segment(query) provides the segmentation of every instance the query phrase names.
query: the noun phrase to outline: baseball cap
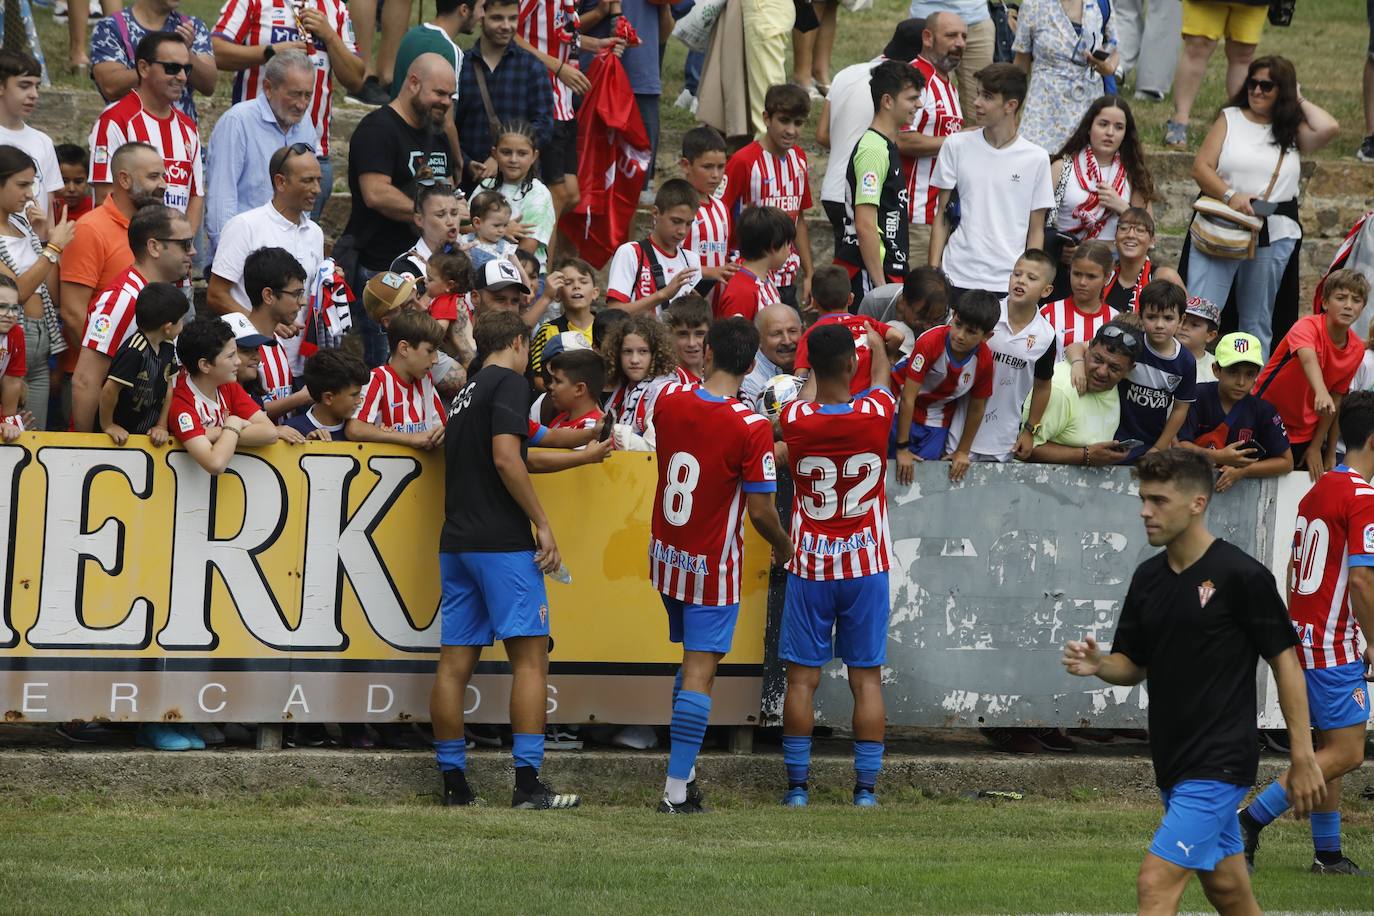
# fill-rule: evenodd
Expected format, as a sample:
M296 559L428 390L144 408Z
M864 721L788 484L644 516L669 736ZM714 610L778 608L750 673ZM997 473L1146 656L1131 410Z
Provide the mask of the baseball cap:
M896 26L892 38L882 52L886 59L909 62L918 56L922 49L925 18L912 18L901 22Z
M548 365L554 358L562 353L578 350L590 350L591 346L584 335L577 331L566 331L554 335L545 343L541 359L543 365Z
M1211 300L1196 296L1188 296L1185 313L1203 319L1219 326L1221 314L1221 307Z
M1215 361L1217 366L1225 368L1241 363L1249 363L1263 368L1262 346L1258 337L1242 332L1227 334L1218 342L1215 352Z
M364 306L369 317L377 321L392 311L400 308L414 296L416 291L416 282L408 276L389 271L376 274L366 282L363 292Z
M264 335L254 327L246 314L240 313L232 313L221 316L222 320L231 327L237 347L241 349L255 349L263 345L278 346L277 338Z
M518 269L508 260L504 258L494 258L486 263L477 273L475 284L476 290L489 290L494 292L512 286L516 286L523 292L528 294L532 291L524 281Z

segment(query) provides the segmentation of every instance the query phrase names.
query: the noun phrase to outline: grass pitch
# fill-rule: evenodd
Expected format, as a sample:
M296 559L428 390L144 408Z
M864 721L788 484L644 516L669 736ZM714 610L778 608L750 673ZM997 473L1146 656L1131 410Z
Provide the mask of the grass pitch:
M757 799L728 799L704 817L668 818L643 807L589 807L573 812L514 812L500 807L504 793L488 792L493 808L442 810L426 798L396 805L306 791L256 799L125 801L78 797L7 801L0 825L0 907L6 912L412 912L431 907L482 912L925 912L1132 912L1136 869L1160 814L1157 808L1096 800L996 802L899 794L878 810L856 811L837 793L823 793L806 812L785 810ZM1374 879L1320 878L1306 873L1311 851L1307 826L1285 820L1267 831L1254 884L1266 911L1374 911ZM1374 868L1374 805L1356 801L1346 819L1345 846L1352 858ZM1207 904L1195 882L1184 899L1185 909L1207 910Z

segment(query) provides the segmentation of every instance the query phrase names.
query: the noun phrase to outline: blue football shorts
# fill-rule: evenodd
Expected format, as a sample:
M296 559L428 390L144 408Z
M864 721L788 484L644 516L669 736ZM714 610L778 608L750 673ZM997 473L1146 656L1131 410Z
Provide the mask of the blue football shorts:
M850 667L877 667L885 662L890 603L888 573L884 571L858 578L820 581L803 578L789 572L779 644L779 657L785 661L812 667L821 667L838 656Z
M1305 670L1311 722L1317 729L1330 730L1365 724L1369 721L1369 685L1364 679L1364 666L1362 660L1323 669Z
M730 651L739 611L739 603L715 606L687 603L666 595L661 596L668 617L670 642L682 644L685 650L725 654Z
M1180 867L1197 871L1212 871L1220 861L1243 851L1237 810L1248 792L1248 787L1210 780L1186 780L1161 791L1165 814L1149 848L1151 853Z
M544 579L534 561L534 551L506 552L440 552L441 578L441 646L490 646L495 639L549 635L549 611Z

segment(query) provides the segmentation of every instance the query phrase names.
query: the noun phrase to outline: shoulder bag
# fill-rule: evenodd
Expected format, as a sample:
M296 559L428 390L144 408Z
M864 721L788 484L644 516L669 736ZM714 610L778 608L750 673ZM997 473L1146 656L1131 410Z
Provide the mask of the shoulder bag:
M1227 260L1247 260L1254 257L1260 232L1264 226L1264 218L1240 213L1221 200L1207 195L1200 195L1193 203L1194 217L1188 230L1193 248L1210 257ZM1267 199L1272 190L1288 150L1282 150L1268 185L1259 199Z

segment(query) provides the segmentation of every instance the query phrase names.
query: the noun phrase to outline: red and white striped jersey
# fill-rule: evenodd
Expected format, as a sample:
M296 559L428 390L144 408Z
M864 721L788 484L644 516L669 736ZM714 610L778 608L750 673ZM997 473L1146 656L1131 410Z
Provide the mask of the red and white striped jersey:
M816 580L850 579L885 572L890 564L890 542L885 491L887 448L897 401L886 388L872 388L845 405L824 405L796 400L787 405L779 418L795 483L790 530L796 550L786 569L802 578Z
M794 146L782 156L775 156L765 150L757 140L737 151L727 162L724 190L721 198L731 214L732 224L745 206L768 206L780 208L796 221L804 218L804 212L812 206L806 154L800 146ZM792 286L800 268L800 260L794 243L792 254L783 266L769 275L778 287Z
M6 334L0 336L0 376L24 378L27 372L26 361L26 345L22 326L16 322Z
M250 421L261 409L236 381L218 386L214 401L208 398L191 382L185 370L179 372L172 385L168 423L170 433L181 443L203 435L212 427L222 427L231 415Z
M713 313L716 318L740 316L753 321L758 312L767 306L781 302L781 295L770 275L758 276L742 266L721 288L719 298L713 302Z
M674 373L658 377L646 378L631 384L622 383L615 388L605 404L605 412L613 417L616 424L629 426L635 434L642 436L652 421L656 401L667 387L680 381Z
M1350 604L1348 577L1351 566L1374 567L1374 487L1349 467L1341 465L1323 475L1299 503L1292 553L1289 610L1299 640L1298 653L1304 669L1327 668L1360 661L1359 628Z
M722 201L714 197L705 197L700 204L694 221L689 230L684 246L698 254L702 268L712 268L724 266L729 261L731 228L730 211Z
M137 297L147 282L135 266L131 266L95 298L89 306L82 346L112 358L120 347L136 330L135 307Z
M551 420L548 429L595 429L604 415L600 409L595 408L577 418L573 418L566 412L559 413Z
M689 389L671 384L659 399L656 449L658 474L649 551L650 578L655 588L664 595L691 604L718 606L739 603L746 494L776 492L776 473L770 422L733 398L719 398L701 387Z
M165 120L155 117L145 109L136 89L103 110L88 137L91 160L89 179L92 184L113 183L111 164L115 152L127 142L139 141L153 146L163 156L166 187L164 200L167 205L185 212L192 197L204 196L204 181L197 125L187 116L173 107Z
M447 412L427 372L419 380L409 383L402 380L389 364L373 369L367 385L362 389L360 402L353 418L401 433L425 432L444 424Z
M561 0L520 0L518 14L518 33L536 49L576 69L579 65L577 60L570 60L570 44L559 37L567 15ZM573 92L550 72L554 121L574 120Z
M906 130L932 137L944 137L957 133L962 129L963 121L958 95L951 81L923 57L917 57L911 64L927 78L922 94L922 107ZM906 175L911 223L924 225L933 223L939 192L930 182L937 156L931 156L915 159L903 158L903 168Z
M235 44L251 47L305 39L313 49L308 55L315 69L314 89L308 115L318 134L321 154L328 155L333 83L330 62L324 45L301 29L292 3L287 0L227 0L211 33ZM345 4L329 0L301 0L296 9L313 8L322 13L352 53L358 53L352 22ZM232 90L232 103L257 97L263 90L263 67L255 66L239 71L235 77Z
M695 373L683 366L679 365L674 371L674 380L679 384L689 387L699 386L703 380Z
M956 362L948 345L949 326L939 326L924 333L917 340L903 373L903 382L910 381L918 387L912 418L912 425L948 428L953 420L958 400L965 395L975 398L989 398L993 391L995 367L991 349L983 342L961 362Z
M281 343L281 338L277 338L277 344L265 344L259 347L260 366L259 377L264 394L263 401L264 406L271 401L288 397L293 393L293 375L286 349ZM284 421L284 416L278 419Z
M809 370L809 335L815 328L830 324L838 324L849 330L855 344L857 363L856 371L851 381L851 394L856 395L870 388L872 357L867 338L867 329L872 326L883 337L891 330L890 326L872 317L845 313L828 313L821 316L802 336L797 349L795 360L795 371Z
M1096 313L1089 314L1080 310L1070 297L1049 303L1042 307L1040 312L1054 328L1060 361L1065 358L1064 349L1067 345L1078 342L1089 344L1099 329L1117 315L1117 311L1104 303Z

